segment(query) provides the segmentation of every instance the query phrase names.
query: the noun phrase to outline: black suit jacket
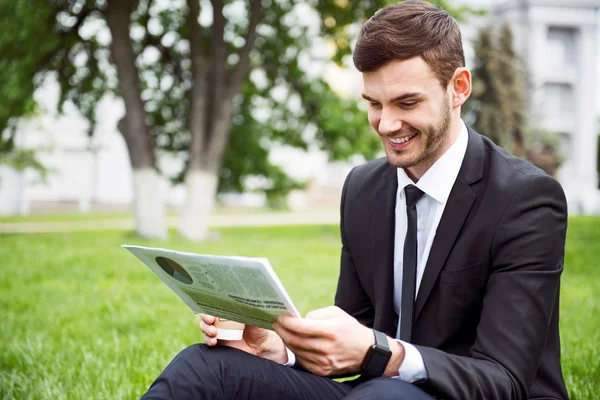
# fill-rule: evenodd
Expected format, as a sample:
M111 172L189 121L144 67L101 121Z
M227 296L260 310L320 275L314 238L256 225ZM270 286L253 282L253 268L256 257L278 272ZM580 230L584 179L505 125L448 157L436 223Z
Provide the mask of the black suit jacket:
M561 185L534 166L509 154L488 139L469 129L468 145L463 163L441 218L416 299L412 340L422 355L429 378L419 386L440 398L457 400L568 399L561 369L558 321L559 309L559 284L563 263L567 216L566 200ZM341 268L335 303L362 323L395 337L398 316L393 309L393 270L396 191L398 186L396 170L383 158L352 169L344 185L341 207L341 231L342 243Z

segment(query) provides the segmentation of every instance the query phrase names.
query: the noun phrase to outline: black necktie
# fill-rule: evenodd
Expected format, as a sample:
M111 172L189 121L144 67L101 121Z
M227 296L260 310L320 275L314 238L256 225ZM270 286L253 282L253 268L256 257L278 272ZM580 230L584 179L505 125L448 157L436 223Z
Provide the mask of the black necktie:
M407 230L404 244L402 286L401 301L401 310L399 334L399 338L404 341L410 342L412 329L414 304L416 285L417 259L417 216L416 203L422 197L424 193L414 185L405 186L406 207L407 213Z

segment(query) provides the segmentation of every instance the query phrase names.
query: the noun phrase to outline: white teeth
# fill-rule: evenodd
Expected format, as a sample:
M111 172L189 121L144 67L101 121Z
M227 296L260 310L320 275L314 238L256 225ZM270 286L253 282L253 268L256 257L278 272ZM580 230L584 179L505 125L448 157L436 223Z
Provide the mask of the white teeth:
M395 144L399 144L404 143L413 138L413 137L417 135L415 134L409 136L401 138L389 138L390 141Z

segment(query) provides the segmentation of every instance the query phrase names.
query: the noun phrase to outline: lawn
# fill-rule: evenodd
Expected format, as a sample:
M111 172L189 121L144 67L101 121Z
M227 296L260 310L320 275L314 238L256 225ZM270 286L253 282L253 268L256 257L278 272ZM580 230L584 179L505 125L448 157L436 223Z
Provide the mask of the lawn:
M114 219L132 219L134 215L130 212L119 212L107 211L105 212L94 212L84 213L74 212L54 213L50 214L44 213L25 215L0 216L0 224L7 223L54 222L71 222L94 221L98 221ZM213 215L236 215L261 214L282 211L266 208L242 207L219 207L214 210ZM179 213L171 210L167 212L167 217L178 217Z
M119 246L124 243L160 246L194 252L268 257L301 313L332 304L337 278L339 258L339 236L337 226L294 226L271 228L220 229L221 241L195 244L181 240L173 233L167 242L142 241L129 232L97 232L66 234L0 235L0 258L5 266L0 270L0 309L3 313L0 328L0 399L134 399L139 397L179 350L201 339L195 316L148 268ZM572 399L595 399L600 391L600 351L596 348L600 342L600 271L595 264L600 255L600 218L577 218L570 221L566 266L562 288L562 316L563 366Z

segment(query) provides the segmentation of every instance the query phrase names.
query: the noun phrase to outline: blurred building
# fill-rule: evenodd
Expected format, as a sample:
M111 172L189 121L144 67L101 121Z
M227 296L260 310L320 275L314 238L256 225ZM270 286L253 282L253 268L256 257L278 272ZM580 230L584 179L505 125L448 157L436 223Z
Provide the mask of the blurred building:
M515 45L525 64L527 72L530 118L547 130L560 133L567 159L559 171L558 178L566 191L571 213L600 213L600 193L598 187L597 159L598 155L598 133L597 122L600 97L598 90L598 11L600 7L600 0L508 0L493 8L493 15L495 22L507 22L511 25L515 38Z
M133 198L132 171L126 146L122 136L116 129L116 125L124 110L121 100L106 98L100 104L98 110L98 123L93 138L87 137L88 122L72 107L66 106L64 115L44 111L38 118L20 121L16 138L18 147L38 150L38 158L49 171L46 182L41 181L34 171L18 172L5 166L0 166L0 215L58 212L129 211ZM58 97L58 88L54 81L50 80L34 95L42 110L54 110ZM176 206L182 203L184 196L181 187L173 187L165 178L160 191L167 205ZM173 175L184 161L163 154L159 159L160 167Z

